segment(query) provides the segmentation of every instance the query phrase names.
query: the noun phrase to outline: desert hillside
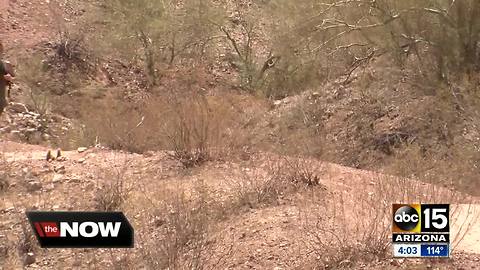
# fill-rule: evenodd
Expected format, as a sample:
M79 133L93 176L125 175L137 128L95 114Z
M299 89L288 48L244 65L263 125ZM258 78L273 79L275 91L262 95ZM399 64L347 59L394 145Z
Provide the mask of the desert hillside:
M16 75L6 109L0 116L0 269L370 269L478 269L480 264L480 188L480 128L479 99L480 51L480 5L475 0L453 1L327 1L187 0L181 1L121 0L48 0L42 1L0 0L0 41L5 48L1 58L14 64ZM135 229L135 249L40 249L24 213L29 210L123 211ZM452 203L452 258L445 260L391 259L391 204L400 202ZM60 149L62 158L47 161L46 152Z

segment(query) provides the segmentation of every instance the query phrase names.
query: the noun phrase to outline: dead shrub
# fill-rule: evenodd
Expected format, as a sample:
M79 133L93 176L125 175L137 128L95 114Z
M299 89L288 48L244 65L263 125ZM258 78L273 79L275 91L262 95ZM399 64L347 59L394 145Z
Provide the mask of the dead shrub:
M82 117L86 127L82 133L83 137L88 139L91 143L99 143L117 150L125 150L136 153L154 150L169 150L173 158L179 161L186 167L194 167L210 160L217 160L230 154L230 150L239 149L241 143L239 129L240 123L233 117L233 113L226 97L207 96L189 92L181 95L174 94L170 96L164 95L136 104L132 104L116 100L107 103L85 104L86 108Z
M201 95L193 95L189 97L176 99L175 103L171 111L169 120L165 129L167 135L169 147L173 150L172 156L183 164L186 168L198 166L209 160L216 159L226 152L227 143L225 139L228 135L224 133L229 121L229 111L224 104Z
M5 192L6 192L10 184L10 179L11 167L9 163L7 162L6 157L2 154L0 154L0 193Z
M282 178L277 177L278 174L270 174L260 169L255 169L251 170L247 168L244 168L242 177L240 179L232 180L232 183L236 204L242 207L246 206L250 208L256 208L261 205L269 204L278 200L289 186Z
M163 109L158 109L154 111L149 109L150 107L140 110L136 105L114 99L103 102L91 103L84 102L85 110L83 110L81 118L85 126L77 131L82 138L80 139L88 144L102 144L114 150L124 150L135 153L140 153L150 150L159 150L164 146L163 139L159 134L159 125L154 122L158 120L158 115L163 115ZM164 103L158 103L159 108L163 108ZM154 112L159 114L155 117Z
M109 211L120 210L127 199L132 189L127 179L128 178L127 171L130 164L126 159L120 168L116 168L112 171L105 172L105 176L101 179L102 183L101 184L97 183L96 195L94 200L95 204L95 208L101 211Z
M318 164L318 161L315 162L311 160L303 158L290 158L284 160L283 163L284 163L282 167L284 168L282 174L287 178L289 182L295 185L303 185L307 187L311 187L320 185L320 178L323 174L323 166Z
M268 161L263 167L256 167L252 169L248 168L243 168L242 173L238 179L235 178L230 180L231 188L234 193L235 200L234 207L239 206L246 206L250 208L255 208L274 203L297 190L301 188L307 188L320 185L320 178L323 172L321 167L308 160L300 158L286 158L275 161Z
M57 83L51 79L44 62L43 61L41 55L34 55L29 57L31 58L21 60L18 66L18 80L26 84L27 86L27 105L35 111L43 116L50 112L51 107L49 91L54 88L58 87Z
M363 189L362 193L350 192L341 192L334 194L324 194L320 201L314 196L315 203L307 206L302 209L304 240L311 253L316 268L342 269L355 267L355 265L381 260L391 256L391 212L393 203L445 203L456 204L474 202L463 194L448 189L425 184L418 181L378 175L372 178L371 183L359 180L358 185L347 189ZM460 230L463 236L469 229L461 228L463 224L455 224L453 226L460 226ZM452 217L458 210L457 205L451 205ZM454 222L460 223L464 220L458 220ZM462 240L457 238L456 242Z
M477 181L479 173L479 166L478 162L480 155L475 146L468 143L460 143L450 147L442 146L438 146L434 148L416 145L411 145L395 150L395 157L390 160L384 168L384 171L390 174L421 179L428 183L454 188L472 195L478 195L480 191L478 188Z
M168 191L164 195L163 200L152 202L155 206L155 210L149 217L151 226L147 232L145 243L145 248L142 249L142 258L147 267L154 269L214 269L225 262L226 256L231 250L223 250L221 256L217 258L212 258L214 245L217 241L213 233L216 227L217 208L212 206L210 195L204 188L200 187L200 189L195 189L196 196L188 195L185 190L178 190L173 193Z
M86 75L90 74L96 70L96 61L86 45L84 33L80 31L63 30L59 32L57 40L51 45L54 52L53 56L49 60L50 65L58 68L60 72L65 74L71 71L75 71L79 74Z
M21 226L21 233L19 241L17 248L19 255L20 258L22 258L23 264L25 266L32 264L35 260L35 244L36 240L33 232L32 232L28 223L25 219L22 219Z

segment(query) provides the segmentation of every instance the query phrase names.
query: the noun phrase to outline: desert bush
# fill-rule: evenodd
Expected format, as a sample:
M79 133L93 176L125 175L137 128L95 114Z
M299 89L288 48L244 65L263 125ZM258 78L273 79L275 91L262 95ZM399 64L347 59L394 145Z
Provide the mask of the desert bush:
M228 154L229 150L238 147L240 134L233 134L239 125L233 117L232 111L227 102L221 98L209 97L193 93L183 96L177 95L170 97L155 98L144 104L141 108L117 101L113 104L100 105L94 109L85 110L85 129L84 133L91 141L103 144L114 149L120 149L140 153L151 150L169 150L174 158L178 160L186 167L197 166L208 160L217 159ZM98 111L103 111L102 117L98 117Z
M115 49L120 52L121 57L134 63L141 62L149 79L150 87L157 85L162 75L162 72L176 64L189 64L192 59L200 60L208 53L210 45L215 38L216 27L212 22L219 23L223 20L222 10L214 2L206 0L199 1L191 0L181 2L173 1L145 1L130 3L126 1L110 0L104 4L100 10L102 14L103 22L106 26L104 34L105 39L98 43L107 50ZM112 27L117 30L112 32Z
M278 201L279 198L283 196L286 190L292 186L285 182L283 178L278 177L278 172L274 174L269 174L269 173L259 169L255 169L251 170L246 167L243 172L245 174L239 179L231 180L232 184L232 188L236 202L240 207L256 208L263 205L267 205Z
M319 164L319 162L303 158L290 158L284 160L282 167L284 168L282 172L283 177L287 177L287 181L295 185L302 185L307 187L311 187L321 185L320 181L323 174L323 164Z
M223 144L222 131L225 127L225 122L228 121L226 108L222 108L222 104L217 104L206 97L198 95L179 99L173 107L167 124L166 131L168 138L168 142L173 151L173 156L181 162L186 167L191 167L200 165L206 161L216 158L222 152Z
M333 194L322 193L322 196L312 195L313 203L303 209L301 218L304 222L305 242L313 255L315 267L336 269L353 268L357 265L380 260L390 257L391 247L391 212L393 203L448 203L453 204L451 208L452 216L459 211L461 204L472 204L474 200L465 195L449 189L425 184L419 181L381 175L377 175L355 184L364 189L362 193L341 192ZM452 226L462 227L462 224L456 224ZM455 222L464 222L462 219ZM455 241L461 241L460 237Z
M34 254L36 243L35 245L36 240L34 234L31 229L29 225L27 220L23 219L21 223L21 232L19 241L17 247L18 252L19 256L22 260L23 264L24 267L29 265L33 263L35 261Z
M460 143L452 147L439 146L433 149L429 149L418 145L410 145L395 151L395 159L389 160L388 164L384 167L384 171L390 174L418 178L429 183L454 188L472 195L478 195L480 192L476 184L476 180L479 174L478 167L479 154L475 147L467 143Z
M355 70L368 66L372 60L380 56L389 58L397 67L411 70L412 75L438 82L438 79L446 81L460 73L478 70L478 45L480 21L476 15L480 9L480 5L475 1L396 1L386 0L370 2L346 1L308 1L301 4L282 1L270 1L269 12L283 18L279 23L272 26L272 50L282 59L269 74L269 78L264 90L268 96L280 97L297 93L327 81L341 78L344 83L350 82L351 75Z
M214 269L224 263L229 250L224 250L220 253L224 254L218 258L212 258L214 245L216 242L214 231L216 227L217 207L212 204L210 196L204 187L199 187L194 189L197 196L188 195L185 190L177 190L174 193L170 192L164 194L160 201L154 200L155 206L155 210L150 218L154 221L145 241L145 247L142 251L143 261L148 268L155 269Z
M1 193L5 192L8 188L10 184L10 179L11 167L9 163L7 162L6 157L2 154L0 154L0 193Z
M243 168L240 177L229 180L235 201L232 208L244 207L255 208L276 203L290 194L302 188L309 188L320 185L320 181L323 174L323 167L317 163L301 158L286 158L275 161L270 160L264 165L253 169L247 168Z
M57 41L52 44L52 48L54 52L48 64L60 68L57 70L65 75L72 71L75 71L75 75L80 76L84 76L90 74L96 70L96 60L85 44L85 39L84 32L70 32L73 30L62 30L58 35Z
M50 90L59 86L54 80L50 79L50 75L46 64L40 55L35 55L30 58L20 62L18 66L18 80L26 84L27 86L27 105L31 106L36 112L45 115L50 112L51 108L50 99Z
M122 209L123 204L127 200L132 188L129 182L127 172L129 168L129 163L127 159L122 163L119 168L116 168L112 171L108 171L105 175L100 181L103 181L97 185L96 195L94 199L95 204L95 208L101 211L116 211Z

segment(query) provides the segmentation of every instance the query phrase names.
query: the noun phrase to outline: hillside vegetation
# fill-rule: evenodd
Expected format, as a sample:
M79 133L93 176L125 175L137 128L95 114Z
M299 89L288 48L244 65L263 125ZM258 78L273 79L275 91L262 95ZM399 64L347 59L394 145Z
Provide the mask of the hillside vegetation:
M203 0L138 2L110 0L99 2L84 2L74 22L58 17L56 38L24 62L23 81L32 93L31 102L41 111L48 110L76 120L81 124L54 142L65 148L100 143L109 147L141 153L150 150L173 149L179 159L193 159L192 164L227 153L235 155L246 149L268 150L284 154L307 155L355 167L382 170L395 174L431 179L470 190L478 173L478 129L479 9L478 1L301 1L209 1ZM49 9L60 15L65 7L51 2Z
M0 1L2 34L6 57L16 65L17 75L10 105L0 119L0 217L0 235L10 229L16 232L0 246L0 258L13 269L42 261L48 269L59 265L76 269L82 259L100 267L160 269L362 269L403 269L397 261L390 261L389 218L390 204L397 201L471 203L479 196L480 151L480 2L475 0L305 0L299 1L277 0L96 0ZM62 251L65 260L35 246L26 225L17 221L24 209L123 210L138 230L141 246L133 251ZM66 160L44 163L42 154L48 147L66 150ZM462 266L463 259L450 263L430 262L442 269ZM358 213L373 218L367 222L356 218ZM50 195L59 201L54 205L48 202ZM79 154L78 147L88 147ZM375 211L386 205L385 211Z

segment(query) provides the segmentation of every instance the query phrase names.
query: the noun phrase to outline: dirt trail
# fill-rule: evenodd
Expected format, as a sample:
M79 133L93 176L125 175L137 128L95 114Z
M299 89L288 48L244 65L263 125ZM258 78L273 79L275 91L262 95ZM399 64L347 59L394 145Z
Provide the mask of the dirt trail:
M471 205L467 204L460 205L452 205L452 209L455 209L451 216L452 221L451 234L452 248L454 252L460 251L461 252L480 254L480 205L478 204Z
M5 157L8 162L20 161L31 160L45 160L46 158L46 154L48 150L44 150L46 151L41 151L19 152L10 152L4 153ZM78 152L74 151L62 151L62 156L66 157L68 159L72 159L79 158L80 156ZM54 156L57 153L54 151L51 152Z
M0 141L0 151L9 163L16 164L15 168L19 170L26 167L41 171L48 167L65 166L66 172L64 179L52 184L53 189L44 196L58 204L50 209L80 210L91 209L84 204L92 196L86 196L94 189L97 178L94 172L90 178L91 172L100 171L119 163L113 160L120 152L93 148L81 153L77 151L66 151L62 153L68 160L64 162L45 162L45 156L49 148L6 141ZM258 253L255 257L259 268L270 268L266 264L275 262L267 258L278 258L278 262L287 262L281 256L287 257L293 261L301 261L301 257L294 252L302 249L301 243L294 237L290 238L291 233L298 230L299 220L296 205L287 202L286 204L274 206L249 212L234 221L229 226L237 231L229 232L236 235L248 235L239 241L239 253L234 258L240 265L249 260L252 250ZM162 153L155 153L147 156L121 153L121 157L130 160L129 170L132 174L150 172L138 179L147 181L136 183L146 188L140 192L151 192L155 194L161 183L165 184L169 181L178 181L185 185L195 178L204 179L209 185L218 189L220 195L224 191L222 174L229 174L237 164L213 164L200 168L191 176L174 174L161 180L153 177L160 174L163 169L168 173L168 160L161 157ZM374 172L344 167L339 165L317 162L325 165L326 175L322 182L330 193L343 194L346 204L345 208L354 211L359 208L356 205L372 193L379 191L382 185L389 185L389 180ZM451 224L451 235L453 252L460 255L464 254L477 258L480 254L480 204L461 205L452 205ZM16 214L22 214L25 203L7 201L2 207L0 200L0 218L3 210L4 226L12 226L17 217L8 207L18 209ZM145 207L140 200L133 199L126 212ZM51 263L56 262L48 251L42 251L41 260ZM418 185L418 192L423 193L430 186L411 180L413 185ZM39 181L46 186L53 181L53 175ZM19 190L11 194L19 201L34 199L26 197L18 199ZM251 166L262 164L262 156L252 161ZM46 209L42 203L38 203L39 209ZM81 158L86 158L86 162L78 162ZM443 190L439 188L438 193L442 194ZM376 203L379 208L384 204ZM17 182L17 190L21 186ZM2 225L0 221L0 235ZM67 252L65 256L72 256Z
M480 204L461 204L459 205L452 205L453 212L451 216L452 221L451 230L452 248L457 252L463 252L480 254ZM45 160L47 148L39 146L20 144L12 142L4 143L0 143L0 148L4 154L8 162L23 161L41 161ZM330 173L335 175L329 178L331 180L326 184L335 189L342 189L351 190L355 188L349 180L356 179L355 174L371 174L372 172L363 171L332 164L330 167ZM85 153L79 153L76 151L62 151L62 155L71 160L77 160L88 155ZM18 149L23 151L14 151Z

